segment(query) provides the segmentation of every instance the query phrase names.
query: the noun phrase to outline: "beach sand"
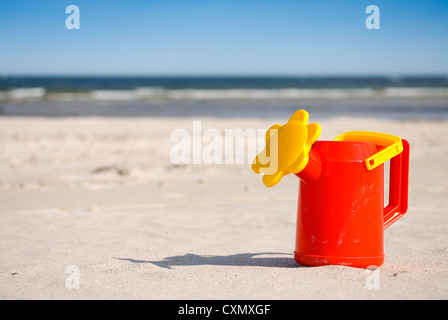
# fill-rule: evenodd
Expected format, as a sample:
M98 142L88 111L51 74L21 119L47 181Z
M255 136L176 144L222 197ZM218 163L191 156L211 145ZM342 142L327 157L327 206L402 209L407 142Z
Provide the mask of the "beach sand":
M372 274L367 270L340 266L304 267L297 265L293 259L295 240L298 180L294 175L287 176L277 186L268 189L262 183L261 176L254 174L248 164L203 164L175 165L170 161L171 133L176 127L192 131L193 120L201 120L202 128L233 129L266 129L275 123L284 123L288 119L186 118L68 118L0 117L0 299L448 299L448 120L394 120L345 117L315 120L324 128L320 140L331 139L346 131L363 130L391 133L409 140L411 145L409 209L405 216L385 231L385 262L376 273L376 287L369 286ZM73 288L75 272L79 270L79 288Z

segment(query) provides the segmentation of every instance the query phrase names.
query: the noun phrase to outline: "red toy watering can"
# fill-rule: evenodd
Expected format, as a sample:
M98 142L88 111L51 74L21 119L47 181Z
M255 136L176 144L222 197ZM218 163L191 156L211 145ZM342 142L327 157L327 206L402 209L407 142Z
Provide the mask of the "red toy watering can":
M251 168L257 173L264 173L263 182L266 186L271 187L278 183L284 175L292 173L301 179L298 203L296 244L294 256L297 263L308 266L341 265L363 268L382 265L384 261L383 231L406 213L408 198L409 146L407 141L396 136L376 132L356 131L347 132L337 137L332 141L317 141L321 131L320 126L316 123L308 124L309 115L304 109L294 113L286 125L274 125L266 132L266 147L255 159ZM384 207L384 172L383 163L390 160L389 204Z

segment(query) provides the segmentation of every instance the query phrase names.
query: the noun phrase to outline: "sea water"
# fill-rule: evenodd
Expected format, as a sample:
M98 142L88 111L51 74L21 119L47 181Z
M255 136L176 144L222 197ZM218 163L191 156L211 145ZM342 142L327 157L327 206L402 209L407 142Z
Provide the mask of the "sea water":
M297 77L253 76L161 76L157 77L91 76L78 77L49 76L17 77L1 76L0 81L0 115L7 116L185 116L250 117L286 117L299 108L304 108L316 116L328 117L345 115L354 116L371 116L391 118L448 118L448 76L303 76Z

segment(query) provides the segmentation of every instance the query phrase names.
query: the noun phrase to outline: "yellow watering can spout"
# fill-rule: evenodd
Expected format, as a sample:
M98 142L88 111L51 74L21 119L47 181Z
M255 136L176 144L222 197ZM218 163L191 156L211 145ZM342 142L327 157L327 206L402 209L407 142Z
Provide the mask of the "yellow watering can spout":
M271 187L275 185L286 175L290 173L297 174L303 170L307 165L309 160L309 153L312 145L319 137L321 132L321 128L319 124L315 123L308 124L309 114L304 110L298 110L292 115L287 123L283 125L275 124L267 132L265 137L266 145L265 149L259 154L255 158L252 165L252 170L256 173L264 173L263 182L267 187Z

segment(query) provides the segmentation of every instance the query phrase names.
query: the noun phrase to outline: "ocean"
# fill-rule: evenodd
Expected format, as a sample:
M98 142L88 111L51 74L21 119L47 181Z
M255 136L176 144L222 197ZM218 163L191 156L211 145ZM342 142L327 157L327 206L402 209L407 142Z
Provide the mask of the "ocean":
M0 116L44 116L51 117L74 116L189 116L194 117L205 116L228 117L285 117L299 108L305 108L311 113L322 117L341 116L371 116L391 118L448 118L448 76L312 76L308 77L240 76L198 76L124 77L91 76L79 77L45 76L13 76L0 76Z

